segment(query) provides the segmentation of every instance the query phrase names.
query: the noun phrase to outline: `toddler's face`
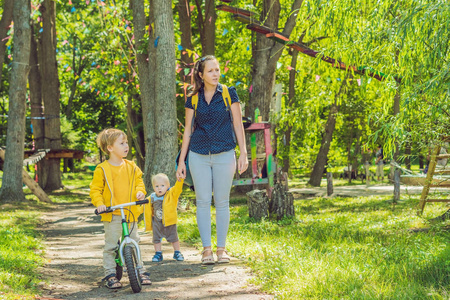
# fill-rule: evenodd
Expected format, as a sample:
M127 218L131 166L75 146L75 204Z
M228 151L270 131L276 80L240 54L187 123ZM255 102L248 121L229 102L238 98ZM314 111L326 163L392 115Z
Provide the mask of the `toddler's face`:
M167 180L161 178L157 178L153 183L153 188L155 192L155 194L159 197L163 196L166 193L170 186L169 182L167 182Z

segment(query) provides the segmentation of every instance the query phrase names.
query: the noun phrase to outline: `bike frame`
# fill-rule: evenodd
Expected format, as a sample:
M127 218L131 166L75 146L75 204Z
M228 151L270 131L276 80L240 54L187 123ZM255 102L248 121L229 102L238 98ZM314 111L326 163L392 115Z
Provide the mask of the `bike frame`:
M118 205L109 207L108 206L106 211L102 213L107 213L112 212L115 210L120 209L122 221L122 239L118 251L120 260L119 262L116 258L116 262L120 264L120 266L124 266L125 262L123 252L124 247L127 245L131 245L134 247L138 261L141 261L141 254L139 246L137 242L130 238L129 234L130 236L128 225L124 211L125 207L144 204L148 203L149 201L147 198L146 200L142 200ZM96 209L95 213L98 214Z
M123 207L120 208L122 220L122 240L120 244L119 251L119 255L122 266L125 265L123 254L123 249L127 244L131 244L133 245L137 255L138 261L141 261L141 256L140 249L137 243L137 242L130 238L129 233L128 222L127 224L126 218Z

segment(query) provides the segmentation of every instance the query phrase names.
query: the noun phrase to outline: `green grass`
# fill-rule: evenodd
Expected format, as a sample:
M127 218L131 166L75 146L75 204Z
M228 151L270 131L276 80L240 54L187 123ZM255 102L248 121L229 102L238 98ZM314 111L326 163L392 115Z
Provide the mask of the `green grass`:
M41 213L49 209L49 205L36 202L37 198L32 194L28 188L24 188L24 192L27 200L23 203L19 204L0 204L0 299L34 299L36 294L40 293L38 286L42 279L37 269L46 263L44 256L45 252L42 237L36 229L41 222L39 217ZM65 188L52 193L50 197L54 203L72 203L89 201L89 184L92 178L92 172L85 172L87 173L63 174L62 177Z
M404 199L394 210L386 200L390 197L362 197L360 198L344 198L305 200L295 200L296 218L292 220L254 222L248 218L248 211L245 205L233 205L227 245L232 254L245 260L257 275L254 283L261 285L264 290L282 299L450 299L450 234L444 225L432 227L429 232L414 233L409 228L429 226L424 220L416 217L414 208L418 201L417 198ZM200 246L200 241L193 211L182 213L179 228L182 238ZM442 203L441 205L427 205L427 214L432 217L444 212Z
M44 209L40 206L36 206L33 202L27 202L20 205L14 205L4 204L0 206L1 213L0 216L0 299L18 299L35 298L32 296L38 292L38 285L41 280L38 272L38 268L44 265L42 238L35 229L40 222L38 210Z

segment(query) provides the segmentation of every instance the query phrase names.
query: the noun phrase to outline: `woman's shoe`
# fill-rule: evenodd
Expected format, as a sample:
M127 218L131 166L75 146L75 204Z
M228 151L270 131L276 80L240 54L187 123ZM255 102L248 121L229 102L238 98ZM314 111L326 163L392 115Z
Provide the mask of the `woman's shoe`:
M215 264L215 263L212 250L210 249L206 249L202 251L202 256L201 263L204 265L211 265ZM206 251L207 253L208 251L212 254L209 255L205 255Z
M217 263L229 263L231 258L230 257L225 249L224 248L222 249L218 249L216 253L217 257ZM219 251L221 251L220 255L219 252Z

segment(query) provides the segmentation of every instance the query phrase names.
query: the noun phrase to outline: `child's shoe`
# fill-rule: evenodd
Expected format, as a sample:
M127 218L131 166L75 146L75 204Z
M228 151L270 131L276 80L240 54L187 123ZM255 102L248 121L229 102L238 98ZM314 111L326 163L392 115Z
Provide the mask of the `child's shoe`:
M173 257L175 260L180 261L184 261L184 258L181 252L179 251L175 251Z
M152 262L159 262L163 261L163 256L161 251L157 251L153 257L152 260Z

